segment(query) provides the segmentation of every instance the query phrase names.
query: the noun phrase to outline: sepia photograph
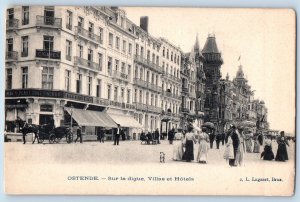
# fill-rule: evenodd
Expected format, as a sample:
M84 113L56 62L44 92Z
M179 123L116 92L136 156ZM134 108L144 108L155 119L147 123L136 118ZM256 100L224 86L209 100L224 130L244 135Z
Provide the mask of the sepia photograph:
M217 195L290 196L294 195L295 179L296 127L296 18L293 9L202 8L174 7L140 7L17 5L6 9L5 68L4 163L5 193L13 195L46 195L53 194L76 195Z

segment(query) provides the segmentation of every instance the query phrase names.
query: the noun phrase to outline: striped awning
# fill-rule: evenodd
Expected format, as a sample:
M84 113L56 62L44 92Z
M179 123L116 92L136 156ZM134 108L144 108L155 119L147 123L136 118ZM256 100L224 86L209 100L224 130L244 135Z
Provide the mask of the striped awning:
M118 125L119 123L121 127L138 128L142 128L142 125L138 122L131 116L130 115L114 114L108 113L108 114Z
M72 108L65 107L65 109L73 118L80 126L96 126L101 127L116 128L117 126L115 122L110 118L106 112L102 112L96 111L87 110Z

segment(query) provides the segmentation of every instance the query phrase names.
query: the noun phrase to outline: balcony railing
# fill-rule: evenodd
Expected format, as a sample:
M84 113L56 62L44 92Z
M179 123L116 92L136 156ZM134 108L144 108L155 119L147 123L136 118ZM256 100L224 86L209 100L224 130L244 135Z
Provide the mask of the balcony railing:
M60 18L51 17L41 16L37 15L39 16L36 16L36 26L43 27L49 27L61 29L62 27L62 19Z
M74 59L74 63L75 65L79 65L84 67L90 69L98 71L100 71L100 65L97 63L93 62L89 60L87 60L77 56L75 56Z
M182 93L188 94L189 91L187 87L182 87Z
M97 35L92 32L89 31L81 27L77 26L76 25L75 30L76 35L80 36L86 39L94 41L94 42L102 44L102 41L100 40L100 36Z
M180 108L180 111L183 113L189 113L191 111L187 108L183 107L184 108Z
M161 111L161 108L154 106L141 103L136 102L132 103L134 104L136 109L138 110L152 112L157 113L161 113L162 109Z
M167 91L165 91L161 93L164 94L162 95L169 97L177 99L180 99L180 95L177 95Z
M135 82L133 83L141 87L147 88L154 91L158 92L162 92L162 87L159 86L155 84L139 79L138 78L134 78L133 82Z
M18 52L14 51L7 51L6 54L6 60L18 60Z
M61 58L61 51L45 50L40 49L36 49L36 57L39 58L44 58L53 59L60 60Z
M9 29L7 30L12 29L18 29L19 20L17 19L9 19L7 20L6 21L6 29Z
M152 69L152 70L157 72L162 73L162 68L157 64L139 55L135 55L135 57L134 58L136 62L142 63L142 64L147 66Z
M127 74L114 70L113 73L113 77L119 79L126 81L129 81L130 79L130 78Z

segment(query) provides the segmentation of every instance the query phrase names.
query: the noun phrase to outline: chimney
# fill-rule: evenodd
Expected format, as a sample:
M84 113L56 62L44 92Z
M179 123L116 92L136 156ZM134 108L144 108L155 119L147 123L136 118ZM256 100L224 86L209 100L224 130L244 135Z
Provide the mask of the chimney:
M144 16L140 17L140 26L144 31L148 32L148 16Z

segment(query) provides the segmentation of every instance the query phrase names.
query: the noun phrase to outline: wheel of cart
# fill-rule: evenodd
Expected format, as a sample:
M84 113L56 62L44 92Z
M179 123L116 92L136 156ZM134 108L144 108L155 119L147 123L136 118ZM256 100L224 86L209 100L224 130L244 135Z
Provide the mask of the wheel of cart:
M55 135L55 133L51 132L49 136L49 143L52 144L57 142L57 140L55 139L57 139Z
M59 143L62 138L66 137L66 141L67 143L71 143L73 140L73 136L69 127L65 126L59 126L61 127L57 127L50 131L50 133L49 140L50 144L57 143Z

